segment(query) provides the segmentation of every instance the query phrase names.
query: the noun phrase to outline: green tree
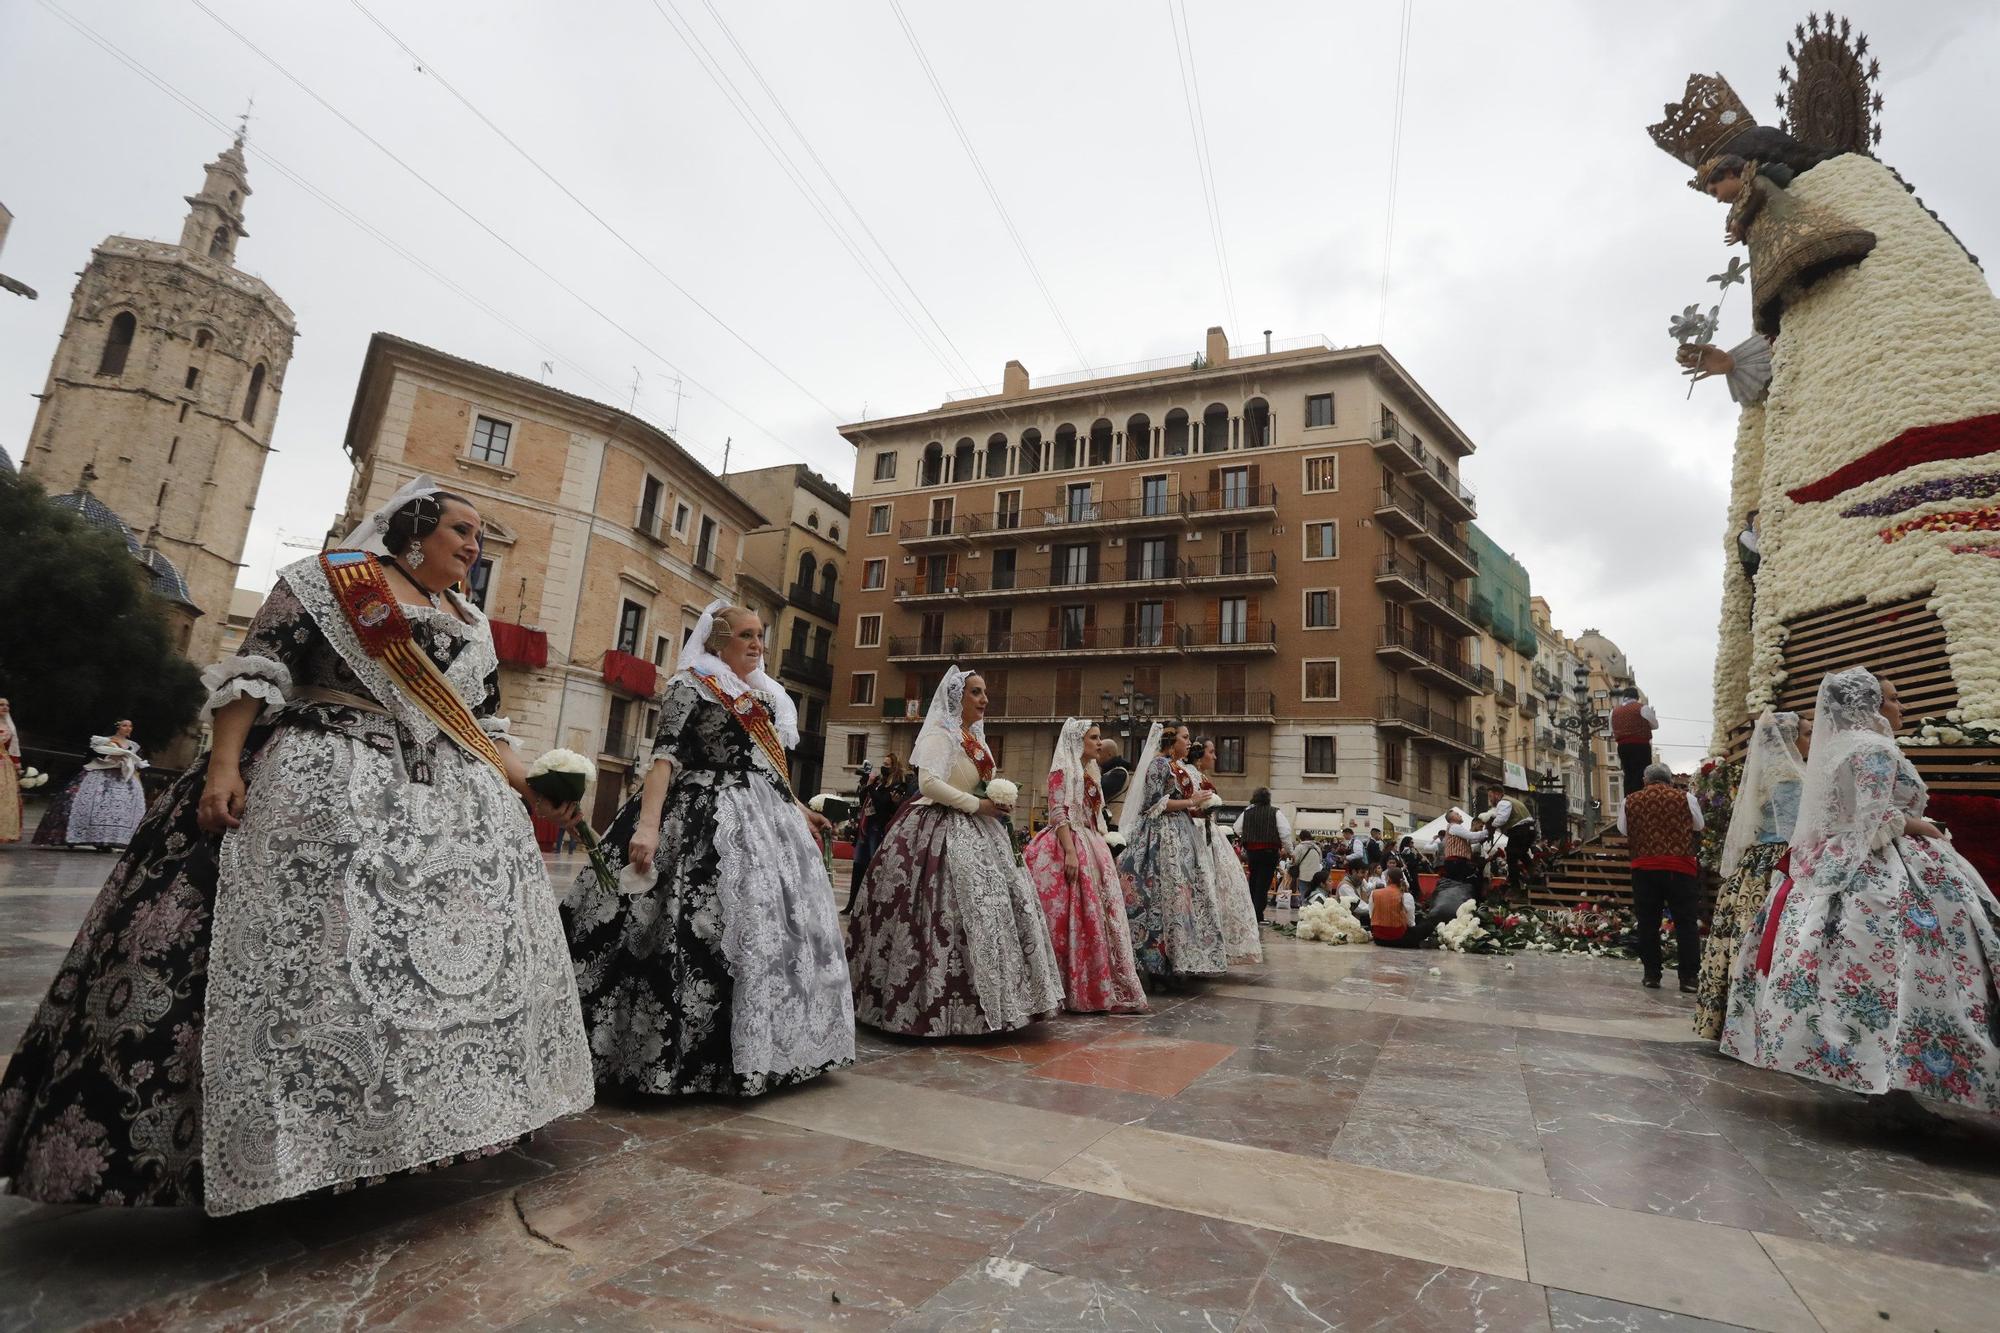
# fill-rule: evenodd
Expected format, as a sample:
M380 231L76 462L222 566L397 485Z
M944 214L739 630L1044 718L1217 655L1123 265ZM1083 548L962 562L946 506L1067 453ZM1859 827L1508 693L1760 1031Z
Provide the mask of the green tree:
M0 696L9 697L27 735L36 744L63 750L81 750L90 734L106 732L118 719L131 718L140 743L150 751L161 749L192 726L204 696L198 670L178 654L170 626L145 572L116 533L92 526L50 503L37 482L0 472L0 640Z

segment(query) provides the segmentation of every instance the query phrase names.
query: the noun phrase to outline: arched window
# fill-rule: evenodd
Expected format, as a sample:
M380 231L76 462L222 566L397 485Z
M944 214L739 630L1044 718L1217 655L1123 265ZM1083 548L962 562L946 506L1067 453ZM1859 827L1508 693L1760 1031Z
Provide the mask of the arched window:
M129 310L118 314L111 322L110 329L101 356L97 374L111 376L122 375L136 331L136 315Z
M1243 443L1245 448L1260 448L1271 444L1271 425L1269 404L1262 398L1254 398L1245 403L1243 414Z
M1202 450L1203 454L1229 451L1230 413L1223 403L1212 403L1204 410L1203 423Z
M259 403L266 375L266 367L260 362L253 370L246 393L241 419L247 424L254 424L256 411Z
M1130 462L1148 461L1151 457L1151 426L1149 417L1144 414L1134 414L1128 421L1126 429L1126 442L1125 461Z
M1038 434L1030 432L1024 434L1017 456L1017 472L1022 475L1030 475L1040 472L1042 465L1041 441Z
M940 442L934 441L925 446L920 466L919 481L920 486L934 486L940 484L943 478L944 452Z
M995 434L988 439L985 455L984 476L988 478L1000 478L1008 475L1007 437L1003 434Z
M1066 423L1058 427L1054 435L1054 446L1055 468L1062 470L1072 469L1078 466L1077 431L1074 425Z
M206 349L213 343L213 335L211 331L205 328L197 331L194 342L197 349Z
M1176 408L1169 411L1163 424L1163 454L1168 457L1185 456L1189 451L1189 415L1185 410Z
M811 552L803 552L799 558L796 583L803 589L810 590L814 583L817 570L817 561Z
M830 540L837 541L840 539L841 531L840 526L837 522L830 525L828 534Z
M1108 419L1100 418L1091 425L1087 453L1087 466L1096 467L1110 466L1112 459L1115 428Z
M974 479L976 460L976 449L970 437L966 437L957 442L954 448L951 473L951 480L955 483L963 483Z
M221 259L226 258L230 241L230 232L227 226L222 226L217 228L211 241L208 254L211 259Z
M829 600L835 599L837 595L839 571L833 563L830 562L823 566L821 573L820 589L822 596Z
M820 519L816 510L809 513L807 524L810 529L817 531L820 527Z

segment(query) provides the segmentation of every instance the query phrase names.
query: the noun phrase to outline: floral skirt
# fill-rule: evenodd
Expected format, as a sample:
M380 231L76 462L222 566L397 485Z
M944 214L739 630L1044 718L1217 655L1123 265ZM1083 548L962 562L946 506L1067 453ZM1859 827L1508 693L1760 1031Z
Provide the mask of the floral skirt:
M1061 845L1055 827L1047 827L1028 842L1023 860L1039 897L1064 984L1067 1008L1073 1012L1143 1013L1149 1006L1135 968L1122 890L1115 863L1104 837L1092 829L1071 829L1080 869L1074 886L1064 876Z
M602 887L586 867L561 905L598 1083L656 1096L708 1093L752 1097L854 1062L854 1021L845 953L831 888L817 849L796 806L759 778L719 788L692 771L678 776L665 807L651 890L632 896ZM601 836L613 871L623 869L642 800L635 794Z
M1247 875L1230 840L1219 825L1209 824L1206 829L1210 851L1209 864L1228 961L1233 964L1262 964L1263 952L1259 927L1259 912L1253 904Z
M161 796L99 894L0 1082L0 1170L14 1192L43 1202L199 1206L215 1216L504 1149L544 1122L589 1105L588 1063L551 894L522 808L484 761L472 760L437 792L419 792L394 778L393 760L345 736L286 728L253 731L244 828L219 838L202 832L195 817L208 766L198 761ZM471 803L448 798L468 785L482 793Z
M920 800L904 806L890 825L855 895L850 927L850 963L858 1021L908 1036L940 1037L1016 1030L1060 1009L1065 1001L1062 975L1035 890L1015 860L1010 833L1000 821Z
M1904 835L1876 854L1860 887L1817 897L1793 889L1778 918L1769 974L1756 967L1768 906L1753 918L1740 943L1720 1050L1744 1062L1872 1095L1900 1089L1984 1111L2000 1111L2000 904L1949 843Z
M1709 1040L1720 1040L1724 1026L1731 979L1737 960L1742 934L1759 915L1773 887L1772 872L1787 849L1784 843L1758 843L1745 850L1737 870L1722 885L1717 894L1709 932L1701 957L1694 1032Z
M1119 863L1137 967L1142 973L1157 976L1222 974L1227 969L1227 952L1208 855L1201 850L1198 830L1186 814L1174 813L1141 820Z
M117 769L87 769L74 797L66 833L66 841L71 845L126 846L145 815L146 803L141 783L137 777L126 777Z

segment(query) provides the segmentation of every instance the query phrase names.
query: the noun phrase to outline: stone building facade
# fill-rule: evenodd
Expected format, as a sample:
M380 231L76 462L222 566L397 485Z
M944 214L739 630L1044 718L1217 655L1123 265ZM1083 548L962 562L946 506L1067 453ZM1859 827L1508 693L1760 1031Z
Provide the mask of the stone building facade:
M418 474L426 474L476 504L485 523L484 551L470 593L492 619L502 658L502 709L529 757L557 745L594 757L599 769L592 815L601 828L650 755L659 695L701 610L718 597L736 600L743 534L766 525L765 517L661 430L618 409L380 332L365 357L345 440L355 470L345 510L332 527L341 535Z
M831 648L841 617L841 584L845 572L850 511L849 495L805 466L793 464L727 475L729 487L768 517L768 523L744 536L743 570L777 596L776 616L766 616L770 670L798 707L801 739L790 760L795 789L806 797L826 787L825 744L832 681Z
M1012 362L1000 391L929 411L843 427L857 454L848 584L835 651L829 765L907 753L934 685L950 662L980 669L993 697L988 726L1002 765L1038 811L1053 738L1066 715L1093 715L1137 743L1153 713L1182 720L1219 745L1218 784L1231 802L1267 785L1278 803L1315 821L1421 822L1466 797L1468 761L1483 749L1468 703L1480 690L1462 641L1476 631L1462 589L1479 568L1461 530L1476 508L1458 468L1475 444L1383 347L1230 347L1221 329L1210 329L1204 350L1162 363L1036 385Z
M216 660L297 334L293 313L268 285L236 267L249 188L240 137L206 166L203 187L191 197L178 244L112 235L97 247L79 277L20 468L55 494L83 488L112 511L183 577L193 609L182 649L198 664Z

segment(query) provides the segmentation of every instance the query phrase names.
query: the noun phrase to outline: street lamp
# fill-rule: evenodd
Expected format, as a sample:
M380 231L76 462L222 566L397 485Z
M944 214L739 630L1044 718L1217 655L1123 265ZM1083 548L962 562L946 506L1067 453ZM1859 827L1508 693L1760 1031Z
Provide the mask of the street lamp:
M1608 722L1608 716L1595 712L1589 686L1588 668L1578 665L1573 672L1574 711L1571 716L1553 717L1561 700L1560 692L1552 689L1548 695L1552 727L1577 733L1583 775L1584 813L1588 835L1595 835L1600 804L1595 798L1593 776L1594 750L1592 739Z
M1133 677L1126 675L1122 682L1122 692L1114 697L1108 690L1101 693L1103 715L1107 720L1115 722L1123 741L1123 753L1135 768L1142 768L1141 757L1134 754L1134 729L1149 720L1157 712L1157 701L1147 694L1135 690Z

